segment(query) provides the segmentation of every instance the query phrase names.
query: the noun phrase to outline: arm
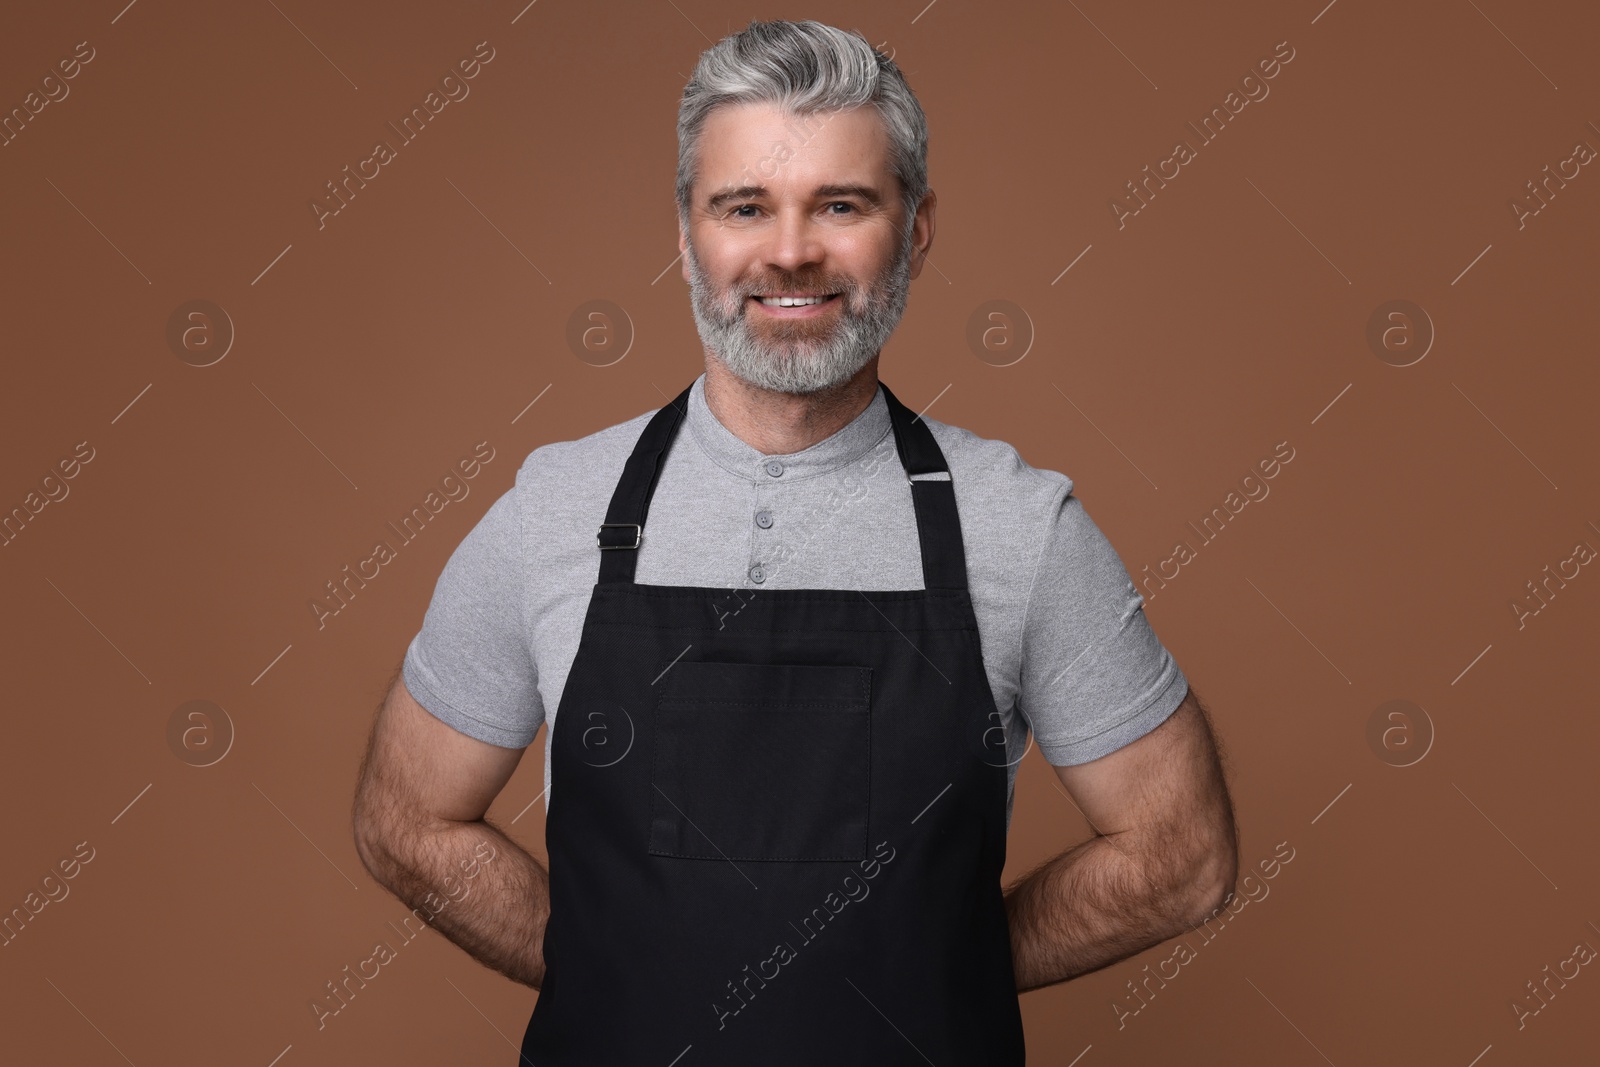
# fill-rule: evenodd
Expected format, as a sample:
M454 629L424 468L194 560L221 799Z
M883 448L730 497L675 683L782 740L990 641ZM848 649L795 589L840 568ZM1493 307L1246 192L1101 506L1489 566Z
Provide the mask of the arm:
M1018 993L1056 983L1124 959L1202 922L1231 894L1237 871L1237 834L1225 781L1205 712L1192 688L1177 709L1153 731L1114 752L1083 764L1053 768L1096 832L1094 836L1037 867L1005 891Z
M538 990L544 980L543 935L549 912L548 875L545 867L483 818L490 804L512 774L524 751L487 744L449 727L416 702L397 673L377 718L359 773L352 818L357 851L371 876L410 907L420 907L432 893L434 909L447 900L432 922L441 933L485 965ZM492 860L478 863L468 882L463 874L490 854L483 841L493 846Z

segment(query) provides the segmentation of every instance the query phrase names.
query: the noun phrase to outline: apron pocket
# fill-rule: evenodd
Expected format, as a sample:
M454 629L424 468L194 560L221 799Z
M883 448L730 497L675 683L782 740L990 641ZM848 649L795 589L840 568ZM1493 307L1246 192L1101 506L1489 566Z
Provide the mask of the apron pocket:
M687 858L765 860L865 860L870 789L870 667L858 666L693 661L676 663L669 671L656 705L649 854Z

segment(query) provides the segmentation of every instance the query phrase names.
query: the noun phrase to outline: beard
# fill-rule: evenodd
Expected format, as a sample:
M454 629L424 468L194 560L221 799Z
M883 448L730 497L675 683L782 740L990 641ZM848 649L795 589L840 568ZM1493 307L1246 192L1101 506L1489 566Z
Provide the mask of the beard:
M704 273L694 254L692 241L686 245L693 315L704 347L735 376L756 387L787 394L812 394L847 382L878 354L901 319L909 293L912 233L908 228L895 260L864 289L849 277L768 277L719 289ZM838 293L839 310L812 318L770 319L757 328L750 323L752 294L775 292Z

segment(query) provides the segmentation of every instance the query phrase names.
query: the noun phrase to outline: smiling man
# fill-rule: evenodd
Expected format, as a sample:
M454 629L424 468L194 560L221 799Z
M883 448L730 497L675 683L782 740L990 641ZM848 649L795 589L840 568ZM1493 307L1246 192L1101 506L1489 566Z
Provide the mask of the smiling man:
M922 267L910 254L918 235L909 222L922 224L921 250L931 243L934 195L928 191L925 219L915 220L915 205L902 202L897 181L884 165L892 152L882 118L872 107L800 120L773 102L727 103L706 115L680 187L680 243L696 322L710 365L718 365L717 386L737 380L764 393L797 397L790 410L800 411L857 378L853 408L860 410L876 385L875 377L859 373L875 359L903 314L911 281ZM699 201L690 200L696 168L704 170ZM764 150L769 152L753 170L748 159ZM779 200L795 206L778 211Z
M522 1062L536 1064L1023 1064L1019 995L1125 958L1201 922L1230 894L1238 865L1231 806L1205 712L1142 612L1142 597L1061 473L1029 467L1011 446L910 411L878 377L878 362L934 240L935 198L926 181L926 119L896 66L858 35L814 22L755 22L703 53L680 102L677 195L683 265L706 371L663 406L579 439L540 446L451 557L372 732L353 810L357 848L372 875L409 904L450 883L484 840L503 857L476 874L483 892L437 919L441 931L488 966L541 991L522 1042ZM1001 889L1016 768L1034 741L1095 833ZM508 839L484 814L544 725L548 868Z

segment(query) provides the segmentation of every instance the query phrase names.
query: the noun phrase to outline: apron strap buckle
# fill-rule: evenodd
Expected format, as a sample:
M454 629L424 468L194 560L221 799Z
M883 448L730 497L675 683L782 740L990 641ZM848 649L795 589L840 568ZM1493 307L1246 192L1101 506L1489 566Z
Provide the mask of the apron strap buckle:
M597 537L601 550L625 549L637 550L641 542L642 526L636 523L601 523ZM634 532L632 543L606 543L607 536L603 531L608 528L631 528Z

